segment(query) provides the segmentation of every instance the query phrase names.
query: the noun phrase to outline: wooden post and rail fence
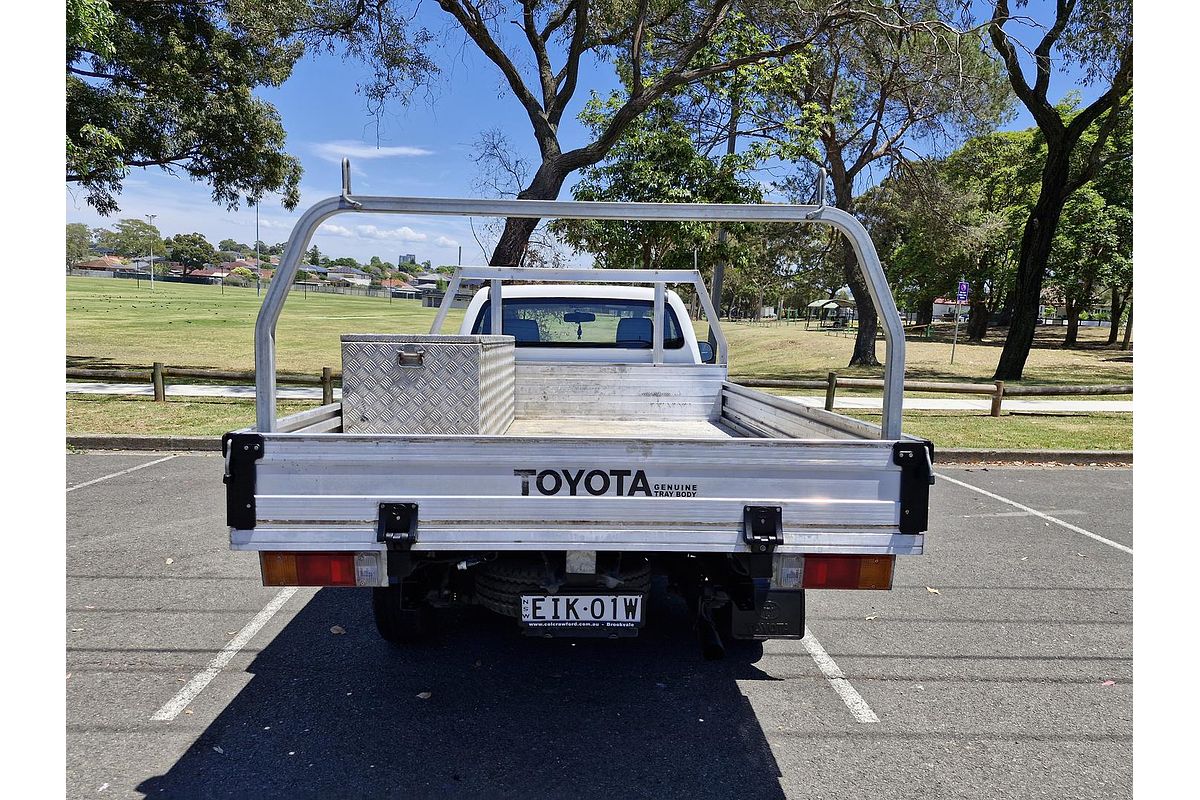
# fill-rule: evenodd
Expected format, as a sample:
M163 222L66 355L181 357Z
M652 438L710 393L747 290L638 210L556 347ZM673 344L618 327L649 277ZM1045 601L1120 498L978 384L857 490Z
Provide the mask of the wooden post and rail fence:
M149 380L153 387L155 401L166 401L166 378L206 379L215 383L228 382L254 384L255 375L254 371L237 371L212 369L167 367L161 362L154 362L151 368L115 369L103 369L72 367L66 369L66 378L99 381L125 381L144 382ZM333 404L334 381L341 381L341 373L336 373L329 367L323 367L320 376L301 373L279 373L276 380L281 384L318 385L322 387L322 405Z
M991 384L905 380L904 392L987 395L991 397L990 415L998 418L1000 414L1004 397L1037 396L1123 395L1133 393L1133 385L1072 385L1006 386L1004 381L996 381ZM810 389L825 389L825 409L833 412L837 388L872 389L882 389L885 382L881 379L844 377L830 371L825 380L793 380L735 377L730 379L742 385L757 388Z
M991 398L990 415L999 418L1003 401L1005 397L1050 396L1124 395L1133 393L1133 385L1056 385L1006 386L1003 380L991 384L905 380L904 392L987 395ZM252 371L235 371L210 369L166 367L162 362L155 362L150 369L102 369L70 367L66 370L67 378L106 381L116 380L144 382L148 379L153 387L155 401L163 402L166 398L166 378L206 379L217 382L226 381L252 384L256 374ZM735 377L730 379L744 386L758 388L802 389L825 389L825 410L833 411L838 388L883 390L883 379L846 377L830 371L825 380L800 380ZM322 386L322 405L333 404L334 381L341 381L341 375L324 366L320 375L297 373L280 373L276 379L283 384L318 385Z

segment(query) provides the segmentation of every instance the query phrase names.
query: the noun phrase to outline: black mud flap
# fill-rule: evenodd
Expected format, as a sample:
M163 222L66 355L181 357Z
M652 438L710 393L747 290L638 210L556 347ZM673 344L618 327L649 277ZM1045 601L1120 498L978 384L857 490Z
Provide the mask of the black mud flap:
M730 604L732 609L732 638L741 640L792 639L803 638L805 627L805 603L803 590L770 589L764 579L756 579L750 596L735 597Z

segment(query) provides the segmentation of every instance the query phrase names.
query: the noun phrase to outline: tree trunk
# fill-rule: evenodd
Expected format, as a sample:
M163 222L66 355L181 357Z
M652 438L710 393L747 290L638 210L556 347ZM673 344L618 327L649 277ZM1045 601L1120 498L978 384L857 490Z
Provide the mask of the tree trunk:
M875 347L878 328L878 315L864 281L862 272L850 241L843 237L843 277L849 287L856 306L858 328L853 351L848 366L879 366ZM826 159L830 167L830 179L832 184L836 207L847 213L853 213L853 175L848 174L840 150L835 150L831 141L826 140Z
M642 242L642 268L648 270L652 268L652 263L651 244L648 238Z
M916 316L916 325L930 325L933 320L933 298L921 300L917 307Z
M490 266L519 266L523 259L530 238L540 219L508 218L490 260ZM556 200L567 175L554 161L543 161L529 186L517 195L517 199Z
M1013 298L1013 316L993 380L1020 381L1032 345L1036 329L1042 284L1053 240L1067 197L1066 191L1069 177L1071 147L1061 141L1047 142L1049 150L1042 176L1039 197L1025 227L1020 248Z
M848 366L880 366L876 355L876 342L878 327L878 316L860 270L856 256L848 240L844 245L844 275L856 305L858 328L853 351Z
M967 332L969 341L982 342L986 336L988 329L990 312L988 304L983 293L982 285L978 285L973 294L970 309L970 314Z
M1076 346L1078 338L1079 316L1082 309L1082 304L1078 302L1073 298L1067 298L1066 303L1067 330L1065 339L1062 347L1068 349Z
M1110 312L1110 328L1106 344L1109 346L1116 344L1118 338L1120 322L1126 306L1127 294L1115 286L1111 289Z
M1133 316L1133 306L1131 298L1129 304L1129 310L1126 323L1123 340L1121 346L1121 350L1128 350L1130 345Z
M737 87L735 82L731 96L730 117L727 135L726 155L733 155L736 151L736 143L740 110ZM719 312L726 265L723 253L714 263L711 293L713 305ZM727 231L723 225L718 224L717 229L718 250L727 242ZM708 341L715 351L717 345L715 335L710 327Z

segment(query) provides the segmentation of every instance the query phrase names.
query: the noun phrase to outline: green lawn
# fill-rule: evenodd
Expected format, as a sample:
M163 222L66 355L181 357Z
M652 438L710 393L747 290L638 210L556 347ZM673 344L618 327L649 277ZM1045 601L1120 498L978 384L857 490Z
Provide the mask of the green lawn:
M171 366L252 370L254 326L261 300L254 289L198 285L157 283L153 292L144 280L139 290L134 281L97 278L68 278L66 301L68 364L73 366L148 365L157 360ZM294 291L290 294L275 334L279 370L318 374L324 365L340 370L340 334L345 333L427 333L436 309L423 308L418 301ZM450 316L445 330L456 332L463 312L456 309Z
M931 440L937 448L1083 450L1133 450L1132 413L1033 414L1029 413L1007 414L995 419L986 413L959 411L915 411L904 413L903 426L904 433ZM879 425L882 414L853 410L842 413Z
M176 366L253 369L253 328L260 301L252 287L242 289L158 283L152 293L145 281L139 290L134 281L94 278L68 278L66 300L68 364L77 365L148 365L155 361ZM315 374L324 366L340 369L340 333L427 333L436 310L421 307L418 301L310 293L293 290L280 320L276 334L278 369ZM780 378L824 378L830 370L854 376L880 376L881 369L845 368L852 346L851 337L791 325L724 323L731 348L730 366L732 375ZM1102 347L1104 329L1081 329L1082 350L1061 350L1064 328L1042 328L1028 362L1025 383L1124 383L1132 381L1132 353ZM907 344L906 374L916 379L989 381L1004 340L1000 332L983 344L958 343L954 365L949 364L951 346L945 330L934 340L910 339ZM445 331L456 331L463 311L452 311ZM885 355L882 340L877 353Z
M152 292L146 282L90 278L67 279L67 365L90 366L146 366L156 360L175 367L253 369L253 327L261 300L254 289L159 283ZM317 375L324 365L339 370L341 333L426 333L436 311L412 301L292 291L277 329L278 369ZM976 413L911 412L905 415L906 430L947 447L1130 449L1132 442L1132 414L1044 415L1007 414L999 419ZM844 375L880 376L880 369L846 369L852 338L793 325L725 323L731 347L730 370L734 376L823 379L830 370ZM178 399L159 405L146 400L72 396L67 402L69 433L105 432L215 435L253 422L253 405L247 401ZM1061 350L1063 328L1042 328L1028 362L1025 383L1130 383L1133 375L1132 353L1103 347L1104 329L1081 329L1082 349ZM907 342L907 376L915 379L989 381L1002 345L1002 331L983 344L959 343L951 366L948 332L940 330L933 340L911 339ZM452 311L445 330L456 331L463 311ZM280 403L281 414L307 407L304 403Z
M160 404L146 397L120 397L93 395L70 395L66 402L67 434L122 434L219 436L229 431L253 425L255 420L254 402L248 400L216 398L172 398ZM293 401L278 401L278 415L283 416L314 407L319 404Z

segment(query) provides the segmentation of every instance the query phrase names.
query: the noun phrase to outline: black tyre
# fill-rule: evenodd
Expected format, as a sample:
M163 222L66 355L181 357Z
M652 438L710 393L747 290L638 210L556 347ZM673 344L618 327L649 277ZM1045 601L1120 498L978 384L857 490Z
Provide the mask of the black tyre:
M395 644L407 644L420 641L428 637L433 629L433 620L432 609L425 603L407 598L401 587L373 588L372 603L373 614L377 629L383 639Z

